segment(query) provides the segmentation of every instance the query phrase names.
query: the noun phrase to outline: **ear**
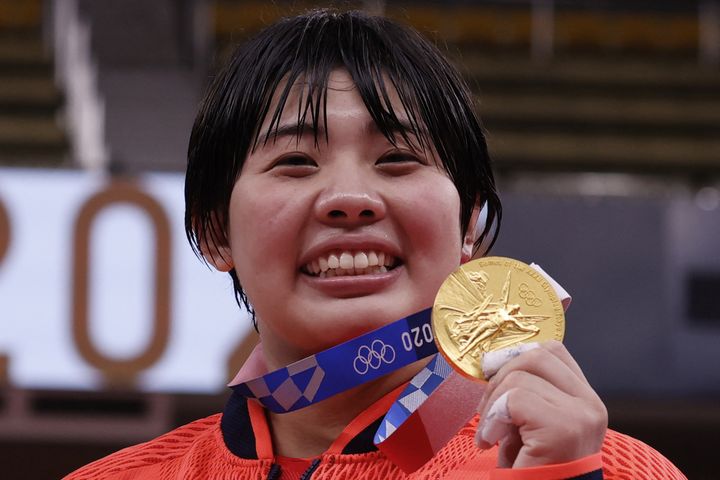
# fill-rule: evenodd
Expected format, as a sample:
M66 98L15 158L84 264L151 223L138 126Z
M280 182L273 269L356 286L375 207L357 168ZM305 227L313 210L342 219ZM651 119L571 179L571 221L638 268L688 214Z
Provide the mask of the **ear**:
M464 237L461 252L461 263L466 263L472 258L474 251L475 243L485 225L478 225L482 208L480 204L476 203L472 211L470 219L465 236Z
M214 218L211 227L212 231L201 231L199 237L199 243L201 252L205 260L217 270L223 272L228 272L234 268L231 252L226 236L219 227Z
M207 242L207 237L205 237L201 240L200 245L201 253L206 261L219 271L224 272L228 272L234 268L234 264L232 258L229 246L225 245L219 245Z

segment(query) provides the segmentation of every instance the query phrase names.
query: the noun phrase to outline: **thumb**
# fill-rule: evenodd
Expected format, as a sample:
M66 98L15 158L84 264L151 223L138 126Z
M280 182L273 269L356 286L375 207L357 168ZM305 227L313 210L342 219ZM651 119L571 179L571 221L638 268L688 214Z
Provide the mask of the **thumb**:
M523 445L522 439L518 431L517 427L513 427L508 435L500 441L499 446L497 464L497 468L513 468L519 453Z

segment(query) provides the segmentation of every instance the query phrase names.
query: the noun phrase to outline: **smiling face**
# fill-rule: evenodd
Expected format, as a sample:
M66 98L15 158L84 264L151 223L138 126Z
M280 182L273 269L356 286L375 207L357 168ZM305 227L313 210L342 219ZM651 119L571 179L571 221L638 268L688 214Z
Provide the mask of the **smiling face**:
M335 69L329 78L327 94L327 125L320 123L318 141L308 126L300 138L296 137L297 101L290 97L279 121L278 137L258 146L247 158L230 197L228 235L232 264L257 314L261 338L270 368L279 367L430 306L441 283L461 262L460 200L456 188L438 163L434 153L417 153L400 141L395 147L378 131L347 72ZM403 112L402 106L395 105L395 112ZM260 129L267 132L269 120Z

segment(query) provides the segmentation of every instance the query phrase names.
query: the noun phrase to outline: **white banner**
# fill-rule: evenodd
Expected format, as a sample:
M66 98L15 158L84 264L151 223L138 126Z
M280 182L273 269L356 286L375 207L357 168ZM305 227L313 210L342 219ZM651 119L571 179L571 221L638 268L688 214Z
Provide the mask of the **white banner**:
M215 392L222 389L230 373L229 360L241 354L237 347L250 336L250 320L235 304L230 276L211 270L195 257L186 240L183 225L183 177L179 174L146 174L132 182L118 182L99 175L73 171L0 169L0 380L19 388L97 389L113 383L148 391Z

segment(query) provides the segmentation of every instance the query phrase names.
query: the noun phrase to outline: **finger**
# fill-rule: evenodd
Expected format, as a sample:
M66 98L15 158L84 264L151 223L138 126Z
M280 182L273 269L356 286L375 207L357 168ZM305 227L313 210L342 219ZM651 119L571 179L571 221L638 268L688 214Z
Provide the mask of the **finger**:
M606 419L586 403L557 390L554 395L548 395L544 388L539 391L534 388L512 388L499 397L505 398L506 416L512 422L512 426L508 425L506 431L500 441L501 452L505 447L504 458L498 458L498 465L509 465L516 468L571 461L599 451L605 434ZM522 444L519 450L512 449L518 435ZM543 379L537 379L537 385L542 385ZM483 435L484 428L479 435Z
M530 388L514 388L508 392L507 409L512 422L518 428L526 426L533 427L539 422L543 421L549 415L566 405L567 396L560 391L557 398L553 398L544 391Z
M513 389L508 396L508 409L522 439L523 445L513 463L512 468L523 468L545 464L562 463L578 459L600 450L605 432L593 433L581 419L574 415L563 420L564 413L572 411L571 402L564 406L549 403L546 398L530 390ZM582 413L576 409L575 414Z
M562 342L555 340L550 340L540 343L540 346L557 357L572 371L583 381L588 382L581 368Z
M524 353L511 360L499 370L497 374L488 382L487 398L497 386L503 383L506 376L516 371L524 371L544 379L570 395L580 397L585 397L592 394L592 389L584 378L577 375L571 368L549 349L541 347Z
M481 365L484 376L488 380L494 376L504 365L524 352L540 347L539 342L528 342L530 343L518 344L508 347L488 352L484 354L481 360Z
M483 402L477 407L480 414L481 422L490 415L491 408L496 405L498 399L502 397L511 391L518 390L525 390L534 392L535 394L544 398L548 403L559 404L565 400L568 396L567 394L543 378L522 370L515 370L504 377L504 381L493 388L491 392L486 392L487 397L483 396ZM508 415L512 417L511 413L508 409ZM513 418L512 423L517 424Z
M523 441L520 435L517 427L513 426L511 429L511 433L501 440L499 445L497 463L497 468L511 468L523 446Z
M511 433L512 420L509 413L507 402L508 392L505 392L492 403L487 413L482 417L482 421L477 428L475 438L476 444L481 448L489 448Z

